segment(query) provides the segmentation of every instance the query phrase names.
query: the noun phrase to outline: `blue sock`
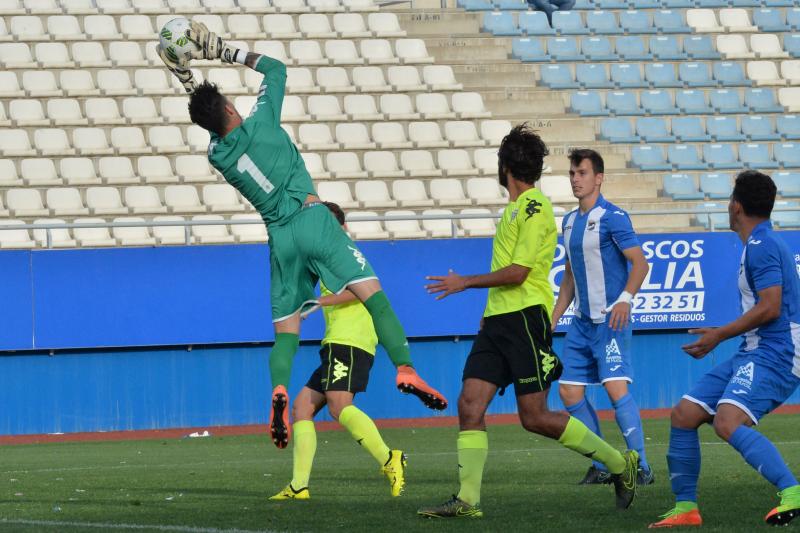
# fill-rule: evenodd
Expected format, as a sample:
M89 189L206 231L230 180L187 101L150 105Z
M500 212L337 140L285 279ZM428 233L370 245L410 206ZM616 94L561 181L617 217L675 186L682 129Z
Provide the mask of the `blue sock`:
M729 442L743 457L748 464L755 469L766 479L780 490L799 484L796 479L775 447L767 438L752 428L741 424L732 435Z
M639 460L642 468L649 471L650 467L646 459L644 444L644 438L641 419L638 407L632 395L628 393L616 402L613 402L617 424L622 432L628 448L635 450L639 453Z
M667 460L672 489L677 501L697 502L697 485L700 471L701 459L699 437L696 429L684 429L671 427L670 438Z
M567 411L574 417L581 421L589 429L601 438L602 436L597 415L591 403L584 397L581 401L576 404L570 406L566 406ZM599 462L593 461L593 465L600 470L607 471L606 466Z

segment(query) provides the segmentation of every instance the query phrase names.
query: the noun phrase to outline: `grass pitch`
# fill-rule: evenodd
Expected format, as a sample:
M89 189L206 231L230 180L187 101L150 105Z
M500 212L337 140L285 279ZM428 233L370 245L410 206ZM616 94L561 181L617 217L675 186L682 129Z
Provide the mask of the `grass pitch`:
M645 420L649 458L655 469L656 485L642 488L631 510L615 511L612 487L577 487L589 461L547 440L526 432L517 426L494 426L489 428L490 452L483 484L484 519L448 521L418 518L414 512L422 505L441 503L457 490L456 428L388 429L381 431L391 447L404 449L409 457L406 493L394 500L373 459L343 432L320 432L309 502L270 502L265 499L280 490L291 478L291 450L275 450L266 435L155 441L0 446L0 532L66 531L165 531L214 533L226 530L269 531L401 531L405 532L526 531L640 531L672 506L665 459L668 436L668 420ZM761 519L777 502L773 487L750 469L732 448L718 440L709 427L701 431L703 463L700 485L700 502L705 524L703 531L752 531L766 527ZM800 462L800 415L772 415L758 428L773 440L794 470ZM623 442L613 422L603 422L603 431L620 448Z

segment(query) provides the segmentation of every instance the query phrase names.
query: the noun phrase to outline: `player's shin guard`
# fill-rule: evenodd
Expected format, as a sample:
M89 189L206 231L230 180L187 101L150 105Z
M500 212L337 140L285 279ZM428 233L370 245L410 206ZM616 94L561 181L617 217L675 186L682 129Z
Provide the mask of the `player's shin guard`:
M390 449L383 440L376 426L370 417L353 405L349 405L340 411L339 422L349 432L353 439L368 451L376 460L380 465L384 465L389 458Z
M365 301L364 305L370 314L372 319L379 342L386 350L390 359L396 367L404 365L412 366L408 342L404 330L391 305L384 291L378 291Z
M308 487L310 475L317 445L317 439L313 421L307 420L301 420L293 424L293 477L290 485L294 490L298 490Z
M274 344L270 353L269 360L271 379L273 389L280 385L288 388L292 365L293 358L299 346L299 335L290 333L277 333Z
M701 464L701 458L699 438L697 430L671 427L670 438L667 460L672 490L678 502L697 502L697 486Z
M632 395L628 393L617 401L613 403L616 421L623 435L628 449L632 449L638 451L640 465L643 469L649 471L650 467L646 459L644 445L644 438L641 419L638 407Z
M611 474L618 474L625 470L626 462L622 454L592 432L578 418L570 417L563 433L558 440L564 446L591 459L596 460L605 465Z
M579 402L573 405L565 406L570 415L581 421L591 431L601 438L602 438L602 434L596 412L590 402L585 397ZM601 470L605 470L605 466L597 461L593 461L594 466Z
M776 447L764 436L757 431L742 424L734 432L728 441L743 457L748 464L755 469L766 479L782 491L799 483L789 469Z
M457 442L460 490L457 497L468 504L473 506L479 503L483 471L488 453L488 436L486 431L470 430L468 431L460 431Z

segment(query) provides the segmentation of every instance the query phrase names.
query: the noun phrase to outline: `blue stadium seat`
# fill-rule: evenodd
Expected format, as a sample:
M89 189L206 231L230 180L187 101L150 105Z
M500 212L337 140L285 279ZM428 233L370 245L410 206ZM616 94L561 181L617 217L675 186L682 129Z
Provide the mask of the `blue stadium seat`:
M571 93L571 97L570 112L577 113L583 116L607 116L611 114L604 106L597 91L576 91Z
M649 82L652 87L659 88L678 88L684 85L679 81L676 76L674 65L670 63L655 63L651 62L645 64L645 79Z
M713 109L708 104L705 91L691 89L689 90L681 90L676 93L676 106L685 114L708 114L713 113Z
M706 118L706 128L708 133L715 142L719 142L742 141L746 140L746 136L740 132L736 117L728 116L715 116Z
M639 107L635 93L630 91L613 91L606 94L606 106L614 115L623 116L632 116L643 115L644 111Z
M669 9L682 9L691 8L695 7L695 3L691 0L663 0L663 7Z
M723 173L703 173L700 177L700 187L702 192L710 199L728 199L732 192L731 175Z
M800 30L800 8L795 7L786 11L786 16L787 24L791 26L794 31ZM773 5L769 7L774 7Z
M681 116L672 119L672 132L679 141L684 142L707 142L711 141L711 136L706 133L704 123L699 117L689 116Z
M771 218L773 222L777 224L779 228L796 228L800 227L800 203L793 201L776 201L774 205L773 212Z
M720 85L728 87L734 86L751 86L754 82L746 78L742 64L732 62L724 61L714 63L713 68L714 78Z
M731 5L738 8L753 7L761 7L761 0L732 0ZM726 5L722 7L727 7L727 3Z
M796 172L783 171L772 174L772 177L778 189L779 194L784 197L800 197L800 173Z
M800 140L800 116L796 115L779 115L776 120L776 126L777 132L783 139L790 140Z
M490 11L494 9L493 5L490 1L486 0L458 0L458 6L468 11Z
M641 94L641 106L646 112L652 115L677 115L681 112L674 106L671 93L666 90L655 90L643 91Z
M624 0L597 0L596 5L599 9L603 10L618 9L628 9L629 7L628 3Z
M783 168L796 168L800 167L800 143L778 143L774 145L774 154L775 158Z
M550 55L545 52L542 43L542 39L517 38L512 41L512 57L523 61L532 62L547 62L551 60Z
M699 223L707 229L714 229L725 230L729 229L729 217L726 204L710 202L706 202L697 207L707 210L716 210L722 212L718 212L706 214L698 214L697 217Z
M542 83L554 89L576 89L580 87L578 83L574 79L571 68L567 65L559 64L553 65L542 65L540 70Z
M716 82L712 79L710 69L707 63L693 62L683 62L679 64L679 76L681 81L685 83L687 87L711 87L716 86Z
M792 57L796 58L800 58L800 34L794 33L790 34L783 34L783 44L784 50L788 52Z
M660 33L667 33L688 34L692 32L691 28L685 23L683 11L667 10L660 10L655 12L654 21L654 25ZM688 52L688 51L684 45L684 49Z
M692 59L721 59L721 55L715 48L710 37L708 36L701 36L693 35L683 37L683 48L688 57Z
M571 61L583 61L586 57L579 51L577 38L570 36L565 36L561 37L547 37L547 46L548 52L553 59L566 62Z
M592 0L577 0L575 4L572 8L574 10L592 10L596 8Z
M743 143L739 145L739 158L746 168L755 169L774 169L779 167L778 163L773 160L770 156L768 145L763 143Z
M619 56L621 58L628 61L647 61L653 59L653 55L647 51L643 37L637 36L621 36L616 38L615 46L616 48L616 52Z
M629 10L619 13L620 25L626 33L635 34L653 34L658 32L657 28L654 26L652 17L648 11Z
M601 123L601 137L612 143L640 143L640 137L634 133L630 120L626 118L617 117L604 119Z
M783 107L776 101L775 93L772 89L766 88L754 88L745 90L745 105L749 108L751 112L764 113L779 113L784 111Z
M519 14L518 22L520 29L528 35L555 35L555 30L550 26L545 13L537 11L528 11Z
M582 51L588 60L595 61L616 61L620 58L614 53L611 42L607 37L600 36L596 37L583 38L581 42Z
M660 9L662 6L660 0L632 0L631 5L631 9Z
M616 17L612 11L591 11L586 14L586 23L587 27L593 34L600 35L610 35L623 33L623 30L618 25Z
M742 165L735 156L732 145L728 144L718 144L703 144L703 155L704 159L712 169L741 169Z
M660 60L684 60L688 57L682 50L676 36L666 35L668 36L655 36L650 38L649 45L650 51L654 57Z
M495 11L488 12L483 15L482 31L491 33L500 36L510 36L521 35L522 33L517 27L512 13L508 12L502 12Z
M717 8L726 8L731 6L726 0L698 0L697 7L702 8L708 8L712 9ZM752 0L746 0L749 1L754 1Z
M611 66L611 81L619 88L647 88L650 86L642 78L640 66L638 64L618 63L613 63Z
M681 144L677 145L671 145L667 147L668 160L676 170L703 170L708 167L700 158L695 145L686 145ZM703 195L694 188L694 197L685 199L702 199Z
M795 5L793 0L763 0L763 5L766 7L791 7Z
M557 11L552 14L552 25L559 35L579 35L590 34L589 30L585 27L580 14L578 11Z
M643 117L636 120L636 132L645 142L652 143L675 143L675 137L668 132L666 119L658 117Z
M704 195L699 191L692 177L686 174L680 173L666 175L663 177L664 193L676 200L700 200L704 199ZM684 146L675 146L669 148L688 148ZM693 157L697 157L696 150ZM704 169L705 165L701 164Z
M632 164L644 171L663 171L672 169L671 165L664 160L664 155L661 147L655 146L634 146L632 149Z
M748 108L741 103L739 92L735 90L723 89L719 89L710 92L710 105L716 112L726 114L743 114L748 112Z
M753 24L758 27L761 31L770 32L787 32L791 31L791 27L787 24L783 10L768 8L763 8L753 10Z
M493 0L494 5L498 10L505 11L525 11L529 9L529 5L526 0Z
M578 64L576 67L576 79L583 89L614 88L613 84L608 78L605 65L591 63L589 64Z
M746 115L741 118L741 131L746 137L748 141L776 141L781 139L781 135L775 132L771 119L767 116L755 115Z

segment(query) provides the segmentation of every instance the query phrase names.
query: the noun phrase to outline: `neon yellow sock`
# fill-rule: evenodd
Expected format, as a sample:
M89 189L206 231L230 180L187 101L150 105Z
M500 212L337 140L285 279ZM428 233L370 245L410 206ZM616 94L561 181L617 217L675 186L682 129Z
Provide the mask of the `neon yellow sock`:
M352 437L373 456L378 463L382 466L389 460L390 451L389 447L385 444L376 426L370 417L353 405L349 405L341 411L339 418L339 423L346 428Z
M308 487L310 475L317 445L317 441L315 429L313 421L304 420L293 423L293 477L291 483L292 488L297 490Z
M605 464L609 471L614 474L621 473L625 467L625 460L621 453L591 431L579 420L571 416L562 435L558 439L561 444L570 449L599 462Z
M460 431L457 442L460 489L457 497L471 505L479 504L483 471L488 453L488 436L486 431L474 430Z

